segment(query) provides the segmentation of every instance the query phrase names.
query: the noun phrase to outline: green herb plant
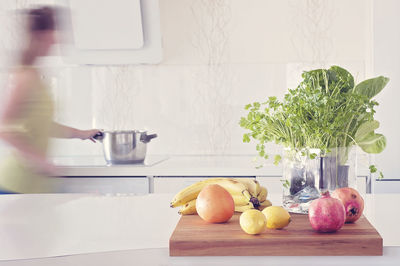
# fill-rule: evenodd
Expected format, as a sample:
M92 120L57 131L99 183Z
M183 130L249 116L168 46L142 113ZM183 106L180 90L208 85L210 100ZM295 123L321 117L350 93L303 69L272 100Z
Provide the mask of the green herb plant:
M243 142L250 142L251 138L258 142L256 148L260 156L268 160L269 156L265 149L265 144L270 142L279 144L295 152L299 152L312 158L317 155L309 151L315 149L320 150L320 155L324 156L338 148L344 149L343 164L347 159L347 154L352 145L357 145L364 151L368 153L379 153L383 151L386 145L386 138L382 135L374 132L379 126L379 122L374 120L375 108L378 104L373 98L388 84L389 79L382 76L365 80L355 85L353 76L346 70L338 66L333 66L328 69L318 69L302 73L303 79L296 89L289 89L281 102L275 97L270 97L264 102L255 102L244 107L248 112L247 117L241 117L240 126L248 130L243 136ZM274 163L279 163L281 159L280 155L275 155Z

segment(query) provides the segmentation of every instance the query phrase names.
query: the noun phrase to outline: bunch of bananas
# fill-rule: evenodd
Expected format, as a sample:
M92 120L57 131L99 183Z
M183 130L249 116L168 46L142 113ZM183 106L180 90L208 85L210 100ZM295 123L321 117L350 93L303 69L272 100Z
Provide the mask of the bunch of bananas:
M236 212L243 212L249 209L259 209L261 210L273 204L267 199L267 188L260 186L259 182L254 179L248 178L210 178L205 180L195 183L183 189L177 193L171 201L170 206L174 208L180 206L179 214L185 215L190 214L196 214L196 200L199 193L206 185L213 184L218 184L229 192L234 200Z

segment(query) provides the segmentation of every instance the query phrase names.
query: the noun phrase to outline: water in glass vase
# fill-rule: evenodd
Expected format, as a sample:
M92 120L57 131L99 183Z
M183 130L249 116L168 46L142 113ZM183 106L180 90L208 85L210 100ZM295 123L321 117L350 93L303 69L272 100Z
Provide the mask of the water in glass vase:
M312 200L319 197L319 192L317 183L319 175L318 168L318 160L311 158L303 153L290 150L286 150L284 155L283 166L284 187L283 196L283 204L286 209L292 212L299 213L308 213L308 207Z
M283 194L283 205L288 211L296 213L308 213L309 206L313 200L320 197L320 193L328 190L332 192L337 188L350 186L355 187L355 158L348 159L350 154L349 150L342 150L336 149L325 156L320 156L319 150L310 150L306 152L296 152L292 150L286 150L284 155L283 166L284 187Z

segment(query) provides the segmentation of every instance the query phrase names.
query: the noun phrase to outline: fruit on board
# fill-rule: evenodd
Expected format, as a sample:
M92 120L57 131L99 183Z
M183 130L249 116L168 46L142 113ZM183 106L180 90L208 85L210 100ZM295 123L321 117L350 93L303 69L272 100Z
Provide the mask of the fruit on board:
M196 199L195 199L186 203L185 205L181 206L180 210L178 212L179 214L184 215L196 214L197 213L196 208Z
M196 214L196 209L192 207L196 205L195 202L200 192L206 185L213 184L218 184L229 192L233 198L235 207L235 211L240 212L250 209L257 209L261 210L273 204L267 199L268 192L266 188L260 185L257 180L250 178L210 178L195 183L181 190L175 195L170 204L171 207L180 207L179 213L183 215Z
M205 186L200 192L197 198L196 203L196 210L198 214L201 218L207 222L212 223L221 223L226 222L233 216L235 207L233 199L229 192L225 189L219 185L215 184L211 184Z
M221 186L225 189L232 195L240 195L244 196L244 194L249 195L248 188L242 183L237 181L232 178L210 178L205 180L197 182L183 189L176 194L172 200L170 204L171 207L175 207L180 206L185 204L189 201L196 199L201 190L207 185L212 184L217 184Z
M337 199L330 197L329 191L322 193L321 197L312 201L309 207L309 220L313 229L319 232L334 232L340 229L343 225L346 219L346 215L344 207L341 201Z
M348 187L343 187L345 188L339 188L335 190L332 194L332 198L334 198L338 199L343 203L346 213L346 218L345 222L347 223L351 223L357 221L361 216L363 212L364 208L364 201L362 197L358 192L358 191L352 188Z
M287 226L291 221L291 217L287 210L280 206L271 206L266 208L261 212L265 215L267 222L267 228L272 229L281 229Z
M242 229L242 230L248 234L259 234L265 231L267 222L265 217L263 213L261 211L254 209L250 209L245 211L240 215L239 222Z

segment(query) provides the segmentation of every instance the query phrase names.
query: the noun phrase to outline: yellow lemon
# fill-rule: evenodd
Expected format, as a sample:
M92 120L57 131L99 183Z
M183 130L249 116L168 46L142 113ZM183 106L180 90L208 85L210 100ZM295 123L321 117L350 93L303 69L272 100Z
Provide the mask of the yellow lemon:
M249 234L259 234L265 231L266 227L266 221L267 223L265 216L261 211L254 209L249 209L242 213L240 217L240 225L243 230L244 231Z
M266 208L261 212L265 215L267 222L267 228L274 229L280 229L285 227L289 224L291 220L291 216L290 215L283 207L279 206L271 206Z

